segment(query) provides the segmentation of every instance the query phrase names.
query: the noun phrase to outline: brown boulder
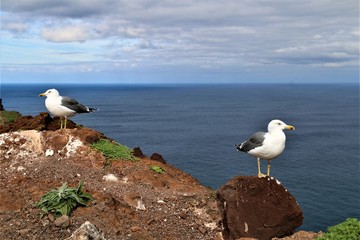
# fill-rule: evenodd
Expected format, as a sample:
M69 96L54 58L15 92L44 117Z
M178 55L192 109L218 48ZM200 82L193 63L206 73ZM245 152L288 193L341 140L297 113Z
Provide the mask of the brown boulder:
M5 111L5 110L2 103L2 99L0 97L0 111Z
M152 160L157 161L161 163L166 164L166 162L164 158L158 153L153 153L150 158Z
M282 237L294 233L296 228L302 224L303 218L302 212L300 207L297 203L295 198L275 179L269 177L263 178L244 176L238 176L229 181L219 189L217 193L218 199L218 204L223 216L223 231L224 239L238 239L242 237L250 237L260 239L270 239L274 237Z
M60 118L56 117L52 118L49 114L50 113L43 112L38 115L33 117L34 116L23 116L14 120L14 122L8 123L0 126L0 133L11 132L9 131L28 130L56 130L60 128ZM70 129L76 128L77 126L74 122L68 119L67 124L67 128Z
M146 157L143 153L140 147L136 147L134 148L133 149L133 155L136 157L140 158L144 158Z

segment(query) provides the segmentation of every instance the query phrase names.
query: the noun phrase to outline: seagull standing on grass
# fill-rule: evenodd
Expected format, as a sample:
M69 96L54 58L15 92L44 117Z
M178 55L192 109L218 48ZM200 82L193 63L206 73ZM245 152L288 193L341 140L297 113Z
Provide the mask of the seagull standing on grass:
M280 120L272 120L268 125L268 132L258 132L254 134L247 140L240 144L235 144L235 147L239 150L247 153L257 158L258 170L258 178L269 176L270 174L270 167L271 161L282 153L285 147L286 136L283 130L286 129L291 130L295 130L295 127L286 124ZM260 159L268 160L267 175L261 173Z
M38 95L41 96L46 96L45 105L49 112L55 116L60 118L60 129L65 128L66 128L67 120L68 117L71 117L77 114L84 113L89 113L97 110L99 109L91 108L79 103L75 99L68 97L64 96L60 96L59 92L55 89L49 89L45 92Z

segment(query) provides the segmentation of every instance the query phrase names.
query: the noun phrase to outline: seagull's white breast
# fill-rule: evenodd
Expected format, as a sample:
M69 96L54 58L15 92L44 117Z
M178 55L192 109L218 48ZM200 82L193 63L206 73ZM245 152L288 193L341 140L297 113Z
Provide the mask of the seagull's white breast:
M76 114L76 112L70 109L63 106L62 107L61 101L61 97L56 97L48 96L45 101L45 105L49 112L55 116L60 117L68 116L72 116Z
M285 147L286 136L285 135L282 130L278 130L280 131L269 132L265 134L265 138L262 146L257 147L247 152L250 154L256 157L260 157L261 159L270 160L274 159L282 153Z

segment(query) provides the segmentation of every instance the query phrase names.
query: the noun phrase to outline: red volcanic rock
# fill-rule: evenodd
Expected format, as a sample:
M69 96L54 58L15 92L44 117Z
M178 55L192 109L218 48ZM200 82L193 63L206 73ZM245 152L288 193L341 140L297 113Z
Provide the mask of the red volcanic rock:
M276 180L270 177L264 178L240 176L234 178L221 187L217 194L219 200L218 205L222 213L224 230L223 231L224 239L238 239L242 237L248 237L260 239L270 239L274 237L283 237L294 233L296 228L302 224L303 218L302 212L294 197Z

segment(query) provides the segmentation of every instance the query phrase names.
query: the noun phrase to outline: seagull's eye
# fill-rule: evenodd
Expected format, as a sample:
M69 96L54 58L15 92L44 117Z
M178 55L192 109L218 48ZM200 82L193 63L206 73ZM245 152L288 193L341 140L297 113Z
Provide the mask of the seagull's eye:
M281 125L280 121L279 123L276 124Z

